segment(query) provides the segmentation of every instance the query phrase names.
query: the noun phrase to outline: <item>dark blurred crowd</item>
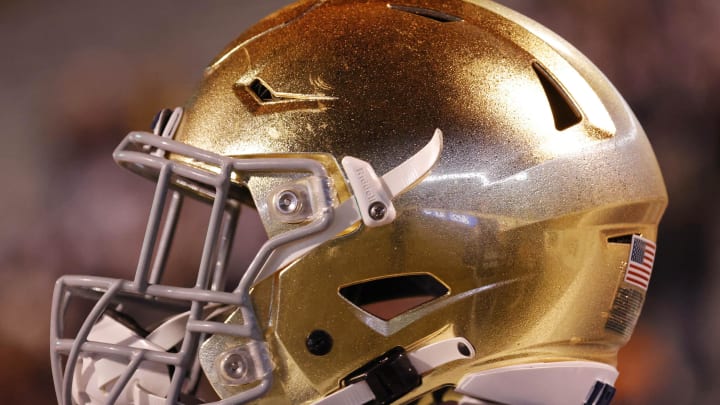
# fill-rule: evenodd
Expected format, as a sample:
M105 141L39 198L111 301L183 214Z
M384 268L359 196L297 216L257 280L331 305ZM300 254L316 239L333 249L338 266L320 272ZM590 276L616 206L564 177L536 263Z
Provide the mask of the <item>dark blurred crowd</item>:
M0 116L2 144L0 154L0 302L3 309L0 324L0 403L41 404L54 402L49 366L48 337L49 311L54 280L64 273L88 273L127 276L134 268L152 192L152 184L114 166L111 151L130 129L147 129L156 110L182 104L189 97L206 63L228 42L256 20L289 1L242 2L177 0L105 2L70 0L61 2L7 0L0 2ZM621 352L618 404L720 404L720 154L720 2L712 0L506 0L501 2L551 27L591 58L620 90L637 115L654 146L670 195L670 204L660 228L658 256L644 313L631 344ZM189 260L197 251L188 246L175 260ZM242 226L258 228L257 220L248 216ZM263 241L254 238L244 244L255 246ZM235 259L247 262L247 255Z

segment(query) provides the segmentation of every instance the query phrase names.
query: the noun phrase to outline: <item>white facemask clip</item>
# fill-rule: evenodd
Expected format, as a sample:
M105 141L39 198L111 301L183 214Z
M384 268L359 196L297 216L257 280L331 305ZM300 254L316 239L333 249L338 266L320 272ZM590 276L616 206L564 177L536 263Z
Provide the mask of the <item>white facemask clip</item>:
M392 199L410 188L427 174L437 162L442 149L442 133L440 129L436 129L432 139L425 147L403 163L381 177L377 175L370 163L354 157L347 156L342 159L342 164L355 196L363 222L367 227L376 227L391 223L397 215Z

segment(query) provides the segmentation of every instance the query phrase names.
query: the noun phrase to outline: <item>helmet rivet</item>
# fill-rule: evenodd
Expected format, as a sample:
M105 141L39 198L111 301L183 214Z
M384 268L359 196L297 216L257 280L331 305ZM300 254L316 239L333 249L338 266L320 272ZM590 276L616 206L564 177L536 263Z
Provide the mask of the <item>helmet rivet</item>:
M306 346L309 352L315 355L320 356L325 355L331 351L333 344L333 340L329 333L323 330L318 329L311 332L308 336L306 340Z
M386 205L379 201L376 201L369 206L368 212L370 217L375 220L379 220L383 219L387 210Z
M470 356L471 352L467 345L461 342L460 341L457 345L458 351L460 354L466 357Z
M287 215L295 213L299 209L300 203L298 196L293 191L287 190L282 192L277 196L276 206L279 212Z
M226 380L233 381L242 380L247 375L248 369L248 365L247 360L244 356L245 352L230 352L221 361L220 371L222 375Z

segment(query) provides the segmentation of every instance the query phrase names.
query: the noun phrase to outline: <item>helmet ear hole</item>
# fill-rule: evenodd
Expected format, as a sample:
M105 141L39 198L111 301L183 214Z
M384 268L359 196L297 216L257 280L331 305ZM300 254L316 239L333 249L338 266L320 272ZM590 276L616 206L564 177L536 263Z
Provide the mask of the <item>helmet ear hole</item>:
M415 308L448 294L449 288L429 274L406 274L365 281L340 288L339 294L348 301L366 312L376 317L387 321Z

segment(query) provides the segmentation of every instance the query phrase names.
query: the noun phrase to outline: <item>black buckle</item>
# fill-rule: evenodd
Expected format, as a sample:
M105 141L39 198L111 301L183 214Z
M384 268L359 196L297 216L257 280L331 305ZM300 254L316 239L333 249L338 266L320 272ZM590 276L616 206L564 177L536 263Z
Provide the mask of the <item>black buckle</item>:
M600 381L596 381L596 383L593 387L587 400L584 405L609 405L613 399L616 389L611 385Z
M375 396L375 400L369 403L375 405L382 405L390 403L411 391L422 384L422 378L412 365L403 347L395 347L347 376L342 382L345 386L362 381L366 382Z

